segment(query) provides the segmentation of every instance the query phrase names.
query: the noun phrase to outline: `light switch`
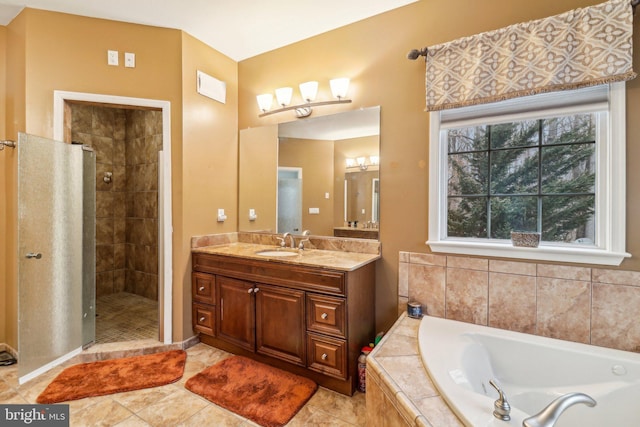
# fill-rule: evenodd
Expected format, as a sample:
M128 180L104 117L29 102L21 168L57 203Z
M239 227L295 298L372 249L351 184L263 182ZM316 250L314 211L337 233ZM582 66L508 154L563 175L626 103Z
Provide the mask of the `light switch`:
M125 59L124 66L128 68L135 68L135 53L125 52Z
M118 66L119 64L119 60L118 55L119 55L118 51L112 50L108 50L108 65L114 66Z
M255 221L257 219L257 215L256 214L255 209L249 209L249 221Z
M325 194L325 199L329 199L330 198L330 194L331 193L327 192Z
M227 218L227 217L224 212L224 209L218 209L217 221L220 222L224 222Z

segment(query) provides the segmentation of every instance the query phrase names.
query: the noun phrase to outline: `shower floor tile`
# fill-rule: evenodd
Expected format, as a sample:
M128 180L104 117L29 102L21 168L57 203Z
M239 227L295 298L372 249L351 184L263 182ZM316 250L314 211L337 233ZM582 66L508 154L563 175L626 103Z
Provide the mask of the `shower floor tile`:
M158 339L158 302L135 294L124 292L101 296L96 299L96 344L149 339Z

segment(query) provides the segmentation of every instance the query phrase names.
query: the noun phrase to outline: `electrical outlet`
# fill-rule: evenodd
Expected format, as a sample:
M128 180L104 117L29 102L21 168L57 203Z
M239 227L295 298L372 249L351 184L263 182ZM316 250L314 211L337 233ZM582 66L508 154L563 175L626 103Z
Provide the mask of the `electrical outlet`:
M124 66L128 68L135 68L135 53L125 52L124 58L125 58L124 62Z
M118 51L112 50L108 50L108 65L114 66L118 66L119 64L119 57L118 59L119 54Z

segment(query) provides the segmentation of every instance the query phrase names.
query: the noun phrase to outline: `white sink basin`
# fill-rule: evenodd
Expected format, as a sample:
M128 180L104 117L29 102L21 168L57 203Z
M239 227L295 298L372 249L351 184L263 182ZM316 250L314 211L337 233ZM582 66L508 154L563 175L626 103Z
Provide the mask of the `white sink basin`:
M264 250L256 252L256 255L268 257L289 257L296 256L299 254L296 252L285 251L275 250Z

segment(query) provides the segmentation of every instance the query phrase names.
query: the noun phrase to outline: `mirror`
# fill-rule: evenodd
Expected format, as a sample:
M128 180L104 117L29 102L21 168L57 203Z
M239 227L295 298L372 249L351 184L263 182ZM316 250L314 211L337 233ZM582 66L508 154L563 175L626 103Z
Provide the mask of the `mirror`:
M330 115L301 119L291 122L240 131L239 174L239 230L300 234L306 229L313 235L371 238L378 239L379 209L379 164L380 106ZM354 161L347 167L347 158Z

